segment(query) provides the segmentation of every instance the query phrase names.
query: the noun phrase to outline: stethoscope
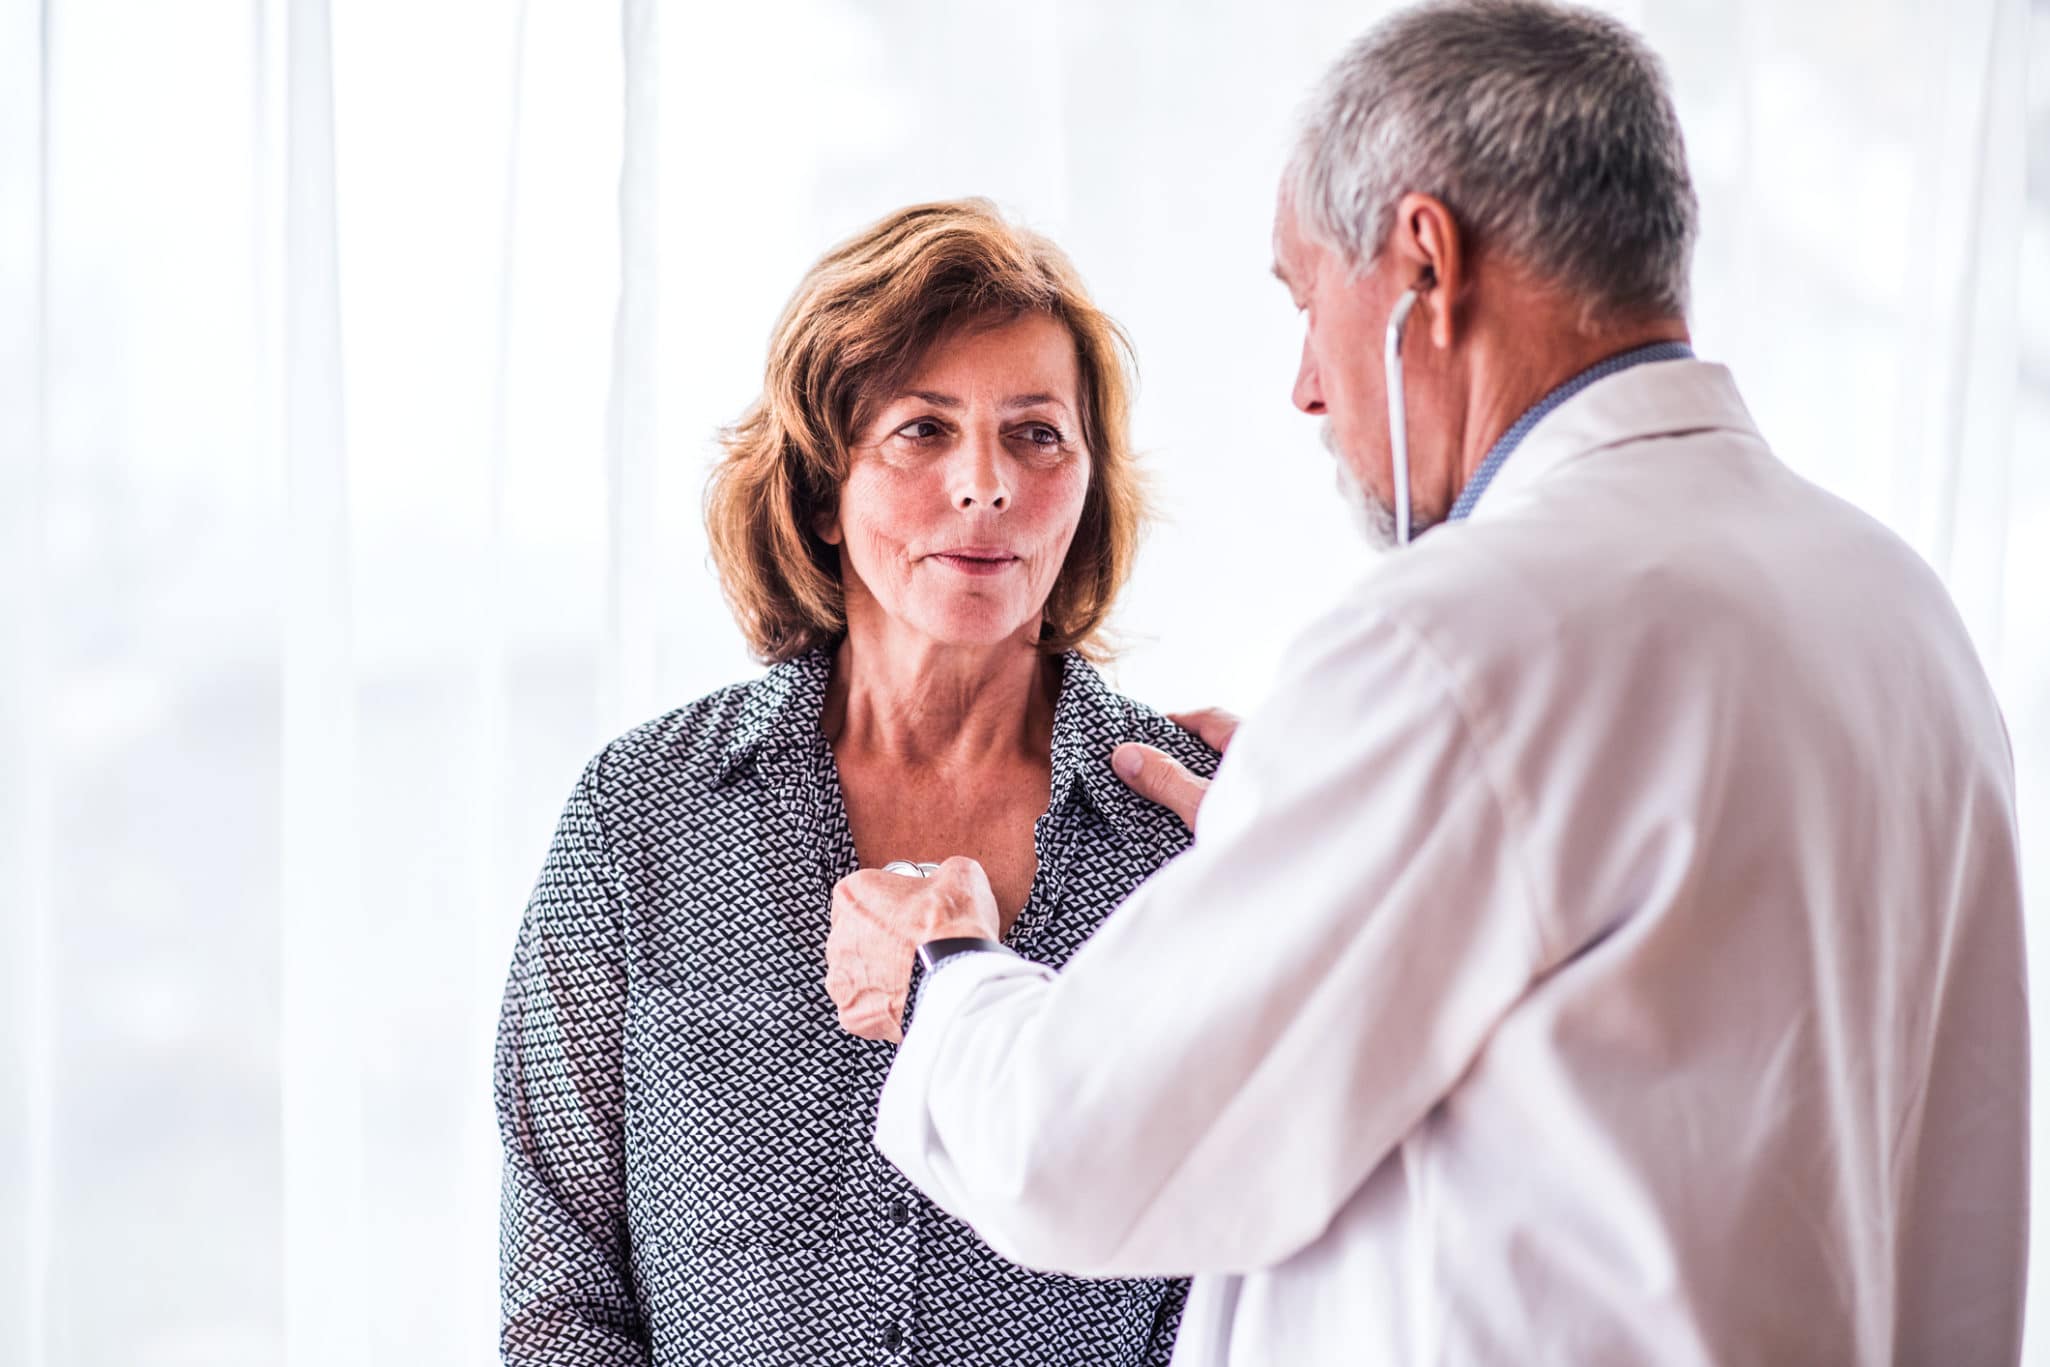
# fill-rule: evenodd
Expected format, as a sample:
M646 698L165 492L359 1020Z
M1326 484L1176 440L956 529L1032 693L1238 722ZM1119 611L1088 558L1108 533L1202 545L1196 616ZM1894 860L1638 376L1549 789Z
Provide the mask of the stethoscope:
M1403 328L1419 297L1419 288L1411 288L1398 300L1390 314L1385 336L1384 361L1389 419L1396 542L1397 547L1409 545L1411 537L1411 515L1405 403L1401 349Z

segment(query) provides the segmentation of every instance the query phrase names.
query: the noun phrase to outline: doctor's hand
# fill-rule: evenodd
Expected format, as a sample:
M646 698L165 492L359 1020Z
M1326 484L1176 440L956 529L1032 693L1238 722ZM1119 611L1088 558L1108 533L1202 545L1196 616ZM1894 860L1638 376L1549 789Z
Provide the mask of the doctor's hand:
M878 870L862 870L843 879L833 890L831 928L827 943L827 989L836 1005L841 1028L862 1038L900 1042L913 962L919 946L931 940L957 937L1001 939L999 912L983 867L972 859L957 857L946 860L929 877L919 878Z
M1195 775L1163 751L1137 743L1126 743L1113 750L1111 760L1114 771L1134 792L1174 812L1192 832L1210 781ZM1239 718L1230 712L1214 708L1186 713L1169 714L1171 720L1196 735L1213 749L1224 753L1239 724Z

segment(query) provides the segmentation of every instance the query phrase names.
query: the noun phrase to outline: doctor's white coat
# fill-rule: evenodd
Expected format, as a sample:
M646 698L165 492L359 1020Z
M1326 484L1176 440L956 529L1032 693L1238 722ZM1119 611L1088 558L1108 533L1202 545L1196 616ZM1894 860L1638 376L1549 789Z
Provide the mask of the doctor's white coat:
M1060 975L1000 954L953 961L928 983L882 1099L878 1142L913 1180L1017 1262L1087 1275L1195 1274L1177 1367L1473 1363L2013 1363L2019 1352L2027 1215L2027 1018L2011 755L1994 698L1954 608L1931 571L1881 526L1795 476L1768 451L1723 367L1680 361L1639 366L1593 384L1542 419L1464 521L1385 558L1293 648L1275 697L1240 730L1202 813L1195 847L1144 886Z

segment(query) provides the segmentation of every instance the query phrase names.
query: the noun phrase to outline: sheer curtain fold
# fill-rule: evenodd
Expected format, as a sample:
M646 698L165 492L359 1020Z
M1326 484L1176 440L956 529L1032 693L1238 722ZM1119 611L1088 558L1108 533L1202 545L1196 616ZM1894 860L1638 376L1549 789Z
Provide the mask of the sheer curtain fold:
M479 495L483 516L464 652L470 687L457 764L472 780L476 797L463 812L459 885L473 891L457 915L467 917L463 1044L460 1057L483 1058L493 1049L508 907L516 903L518 881L507 879L507 869L519 862L505 832L505 806L512 775L505 525L510 437L513 331L519 324L516 263L521 246L517 225L531 0L515 0L509 8L509 70L506 74L504 144L499 153L503 187L499 205L492 353ZM498 1136L494 1118L480 1100L464 1112L449 1195L461 1229L493 1229L497 1206ZM475 1319L495 1305L496 1265L475 1259L452 1268L453 1304L469 1307L470 1316L454 1317L459 1337L474 1333Z
M1933 100L1916 149L1926 209L1903 295L1916 306L1902 349L1903 428L1898 447L1898 506L1892 516L1945 577L1996 671L2001 650L2010 462L1993 454L2012 447L2019 376L2019 269L2026 199L2026 105L2029 17L2023 0L1998 1L1927 19Z
M698 495L717 431L752 399L769 331L806 264L869 217L916 199L983 193L1060 239L1136 342L1143 382L1134 423L1170 510L1125 601L1120 685L1160 705L1257 704L1269 660L1357 560L1315 431L1286 401L1299 327L1266 275L1272 187L1296 95L1385 3L1060 5L802 0L752 8L567 0L253 0L240 7L137 7L120 0L0 0L0 887L0 1360L32 1367L439 1367L494 1359L496 1157L488 1051L513 930L558 810L583 761L612 734L752 669L705 562ZM2050 575L2050 153L2050 3L1617 0L1672 67L1704 206L1695 327L1701 351L1729 363L1782 455L1895 527L1943 573L1988 657L2014 733L2028 829L2050 816L2050 622L2034 605ZM2050 886L2037 838L2029 887Z
M44 286L47 225L47 10L35 0L9 0L0 6L0 723L0 886L8 889L9 914L0 919L0 1214L0 1359L33 1363L46 1358L53 1145L50 930L52 871L50 760L43 722L48 713L47 618L49 603L45 522L47 487L44 431L48 368L47 300Z
M608 407L606 483L608 497L607 584L608 632L600 711L610 725L622 728L659 710L656 674L662 595L655 581L659 396L657 310L660 293L660 6L657 0L622 0L623 133L618 192L620 263Z
M284 198L280 318L286 506L282 662L280 1032L279 1038L286 1367L368 1367L372 1268L364 1148L364 1073L358 1024L373 965L360 912L365 880L357 822L358 688L353 638L351 525L335 161L334 53L328 0L282 0L284 122L275 170Z

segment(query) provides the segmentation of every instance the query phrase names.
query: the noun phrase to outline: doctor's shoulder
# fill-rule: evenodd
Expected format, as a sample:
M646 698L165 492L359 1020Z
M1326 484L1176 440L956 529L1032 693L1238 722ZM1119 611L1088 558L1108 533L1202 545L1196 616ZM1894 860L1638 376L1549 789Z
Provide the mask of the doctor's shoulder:
M1506 519L1437 526L1406 548L1380 555L1373 565L1347 583L1304 633L1302 644L1351 638L1362 647L1391 635L1425 645L1448 666L1485 659L1524 659L1558 637L1562 618L1572 613L1578 587L1599 583L1611 570L1598 547L1565 546L1544 530Z

